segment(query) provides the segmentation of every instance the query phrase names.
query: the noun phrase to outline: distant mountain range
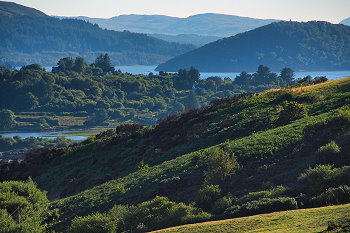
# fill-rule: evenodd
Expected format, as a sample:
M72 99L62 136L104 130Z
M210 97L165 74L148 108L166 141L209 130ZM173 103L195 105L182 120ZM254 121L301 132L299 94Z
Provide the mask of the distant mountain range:
M89 22L98 24L102 28L119 31L129 30L128 31L150 34L148 35L171 42L176 42L186 44L193 44L199 46L215 41L224 37L236 35L238 33L244 32L280 20L270 19L258 19L229 15L209 13L204 14L199 14L184 18L173 17L161 15L122 15L107 19L101 18L91 18L82 16L73 18L81 19ZM67 17L58 17L62 19Z
M214 36L206 36L194 34L181 34L177 35L159 34L147 34L150 36L160 39L170 42L172 42L184 44L191 44L196 46L199 47L209 43L213 42L217 40L222 39L222 37Z
M350 66L350 27L344 25L313 21L308 23L288 22L280 22L274 23L231 37L219 40L174 58L158 66L156 70L172 71L176 71L181 68L188 68L193 66L203 72L228 72L255 71L257 67L261 64L267 65L275 71L281 70L284 67L289 67L295 70L319 71L324 70L349 70Z
M347 18L341 21L340 24L342 24L350 26L350 17L348 18Z
M75 17L89 22L98 24L102 28L119 31L128 30L133 32L137 32L149 34L166 34L170 35L191 34L210 36L225 37L230 36L272 23L280 20L272 19L256 19L252 18L221 14L209 13L204 14L199 14L184 18L173 17L161 15L122 15L107 19L99 18L79 17Z
M9 2L0 1L0 21L1 25L0 30L0 63L5 63L16 66L34 63L38 63L48 66L55 65L60 58L67 56L83 56L88 62L92 62L100 53L109 53L112 63L116 65L151 65L158 64L167 60L176 55L186 52L195 48L193 45L184 45L176 43L171 43L142 34L129 32L120 32L102 29L98 26L81 20L73 19L58 19L47 15L35 9Z

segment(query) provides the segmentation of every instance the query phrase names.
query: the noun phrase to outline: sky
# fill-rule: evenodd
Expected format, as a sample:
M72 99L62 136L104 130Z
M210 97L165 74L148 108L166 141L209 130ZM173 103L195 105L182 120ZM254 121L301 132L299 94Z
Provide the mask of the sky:
M218 13L242 16L265 19L278 19L299 21L322 20L337 23L346 18L350 17L350 0L13 0L17 3L40 10L49 15L64 16L84 16L100 18L108 18L125 14L156 14L180 17L187 17L191 15L203 13Z

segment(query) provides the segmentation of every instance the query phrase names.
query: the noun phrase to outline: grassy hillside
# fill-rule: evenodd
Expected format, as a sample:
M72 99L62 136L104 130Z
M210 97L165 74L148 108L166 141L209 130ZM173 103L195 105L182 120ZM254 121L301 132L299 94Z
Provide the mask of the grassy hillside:
M253 215L262 213L343 203L350 201L350 160L349 156L350 124L350 77L310 86L272 90L261 93L214 101L207 107L163 120L157 126L143 127L132 125L119 126L116 130L103 133L67 148L43 149L29 153L24 163L1 169L1 179L26 179L30 175L41 189L47 190L52 201L52 208L60 211L60 221L56 229L64 229L74 217L87 215L97 212L106 212L116 205L132 205L133 213L142 213L142 216L150 216L143 209L152 204L147 201L159 196L167 197L174 202L181 202L209 213L203 220L212 220ZM157 223L151 222L161 219L161 214L149 221L139 216L133 223L134 229L127 225L123 226L125 231L134 230L141 224L144 231L155 230L180 224L197 222L191 219ZM135 217L124 216L126 221Z
M178 56L158 66L156 70L175 71L181 68L195 67L202 72L240 72L244 70L248 72L253 72L258 65L263 63L273 70L280 70L285 67L289 67L295 70L317 71L322 70L346 70L350 67L349 46L343 41L348 41L350 37L350 27L344 25L313 21L305 23L293 22L280 22L274 23L243 33L216 41L199 48Z
M318 208L287 211L272 213L240 218L194 224L177 227L156 231L160 233L168 233L172 232L176 233L187 232L256 232L309 232L307 233L316 232L324 232L328 227L328 221L336 222L345 219L350 219L350 204L347 205L333 206Z

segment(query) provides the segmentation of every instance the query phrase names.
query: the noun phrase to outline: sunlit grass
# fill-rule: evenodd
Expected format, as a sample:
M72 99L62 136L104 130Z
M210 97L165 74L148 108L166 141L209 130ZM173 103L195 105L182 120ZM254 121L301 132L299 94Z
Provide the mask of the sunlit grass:
M155 232L169 233L174 232L178 233L183 232L282 232L321 232L327 229L328 223L330 221L338 221L346 218L350 218L350 204L345 205L333 206L318 208L297 210L278 212L247 217L216 221L194 224L187 225L161 230Z

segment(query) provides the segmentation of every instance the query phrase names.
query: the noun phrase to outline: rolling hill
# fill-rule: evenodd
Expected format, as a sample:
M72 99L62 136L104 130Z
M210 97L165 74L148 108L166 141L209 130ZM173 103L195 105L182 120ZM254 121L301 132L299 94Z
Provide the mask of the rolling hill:
M209 43L213 42L222 38L223 37L213 36L206 36L194 34L180 34L176 35L162 34L147 34L150 36L160 39L170 42L174 42L184 44L192 44L198 47L202 46Z
M225 38L178 56L158 66L156 70L173 71L194 66L202 72L240 72L244 70L248 72L253 72L257 66L261 64L268 65L273 71L278 71L285 67L289 67L295 70L315 71L328 70L348 70L350 66L350 48L347 42L350 41L350 27L344 25L332 24L325 22L313 22L304 23L292 22L280 22L274 23L231 37Z
M48 17L47 15L40 11L36 10L36 9L20 5L12 2L8 2L0 1L0 16L3 17L9 17L28 16L33 16L44 17Z
M114 65L154 65L166 60L175 55L183 53L194 48L192 45L182 45L175 43L171 43L142 34L127 32L119 32L102 29L96 25L81 20L73 19L59 19L50 17L39 11L13 3L7 2L0 2L0 20L1 24L0 33L0 49L1 57L0 62L16 66L35 63L39 63L45 66L52 66L61 58L67 56L84 56L88 62L92 62L95 56L105 52L109 54Z
M185 232L183 233L194 232L222 232L220 233L229 232L276 232L309 232L307 233L315 232L338 232L334 230L341 230L335 227L335 229L327 231L330 222L338 222L344 219L350 219L350 204L345 205L308 209L296 210L279 212L270 214L266 214L234 219L230 219L218 221L187 225L156 231L158 233L169 233L174 232L178 233Z
M49 148L33 151L27 154L24 163L0 167L0 180L12 179L24 180L31 176L41 189L47 190L52 203L52 208L60 212L60 220L55 229L63 230L75 216L85 216L99 211L106 212L116 205L131 205L136 209L157 204L147 201L158 196L164 196L175 202L189 203L210 213L205 216L204 220L214 220L252 215L263 213L344 203L348 202L350 174L350 163L347 152L349 150L350 114L348 108L350 104L350 77L309 86L271 90L258 94L248 94L232 98L214 101L208 107L163 119L157 126L146 127L131 125L121 125L115 130L103 133L67 148ZM175 216L170 222L154 224L143 220L134 220L135 228L129 229L130 225L123 226L130 230L136 230L137 225L142 223L144 232L173 226L177 224L193 223L197 221L189 218L179 222L175 221ZM158 198L155 203L166 201Z

